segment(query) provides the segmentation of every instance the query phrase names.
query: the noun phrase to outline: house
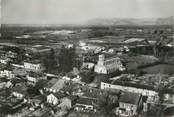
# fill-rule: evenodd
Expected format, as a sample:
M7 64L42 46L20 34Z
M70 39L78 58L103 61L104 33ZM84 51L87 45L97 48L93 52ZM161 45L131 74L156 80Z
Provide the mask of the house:
M39 72L43 71L44 69L40 62L36 60L34 61L24 62L24 68L30 71Z
M116 51L112 48L111 48L107 51L110 53L114 53Z
M11 97L7 99L6 100L8 104L8 110L11 112L8 114L12 115L11 114L14 115L14 111L16 112L17 111L21 109L19 108L22 108L24 106L23 99L18 99L14 97ZM1 116L2 116L2 115L1 114ZM13 114L12 114L12 113L13 113Z
M25 85L26 84L22 84L22 83L12 88L12 95L16 97L17 98L22 99L26 96L27 92L27 88L28 89Z
M83 68L91 69L96 65L94 63L88 62L83 62L82 67Z
M7 82L5 87L8 88L12 88L13 86L12 82L10 81Z
M58 100L56 96L53 94L49 94L47 97L47 103L55 105L58 104Z
M142 105L142 95L137 93L125 92L123 92L120 97L119 102L119 106L116 110L116 114L118 115L125 116L130 116L137 115L139 110L141 109Z
M72 95L78 96L82 96L84 93L81 88L76 88L74 89L73 90Z
M74 48L74 45L73 44L69 44L68 43L67 48Z
M60 91L60 89L62 89L66 84L66 80L62 79L57 79L59 80L56 79L52 79L45 88L44 88L46 92L50 92L55 93Z
M35 77L34 77L27 75L26 77L28 82L34 84L37 82L37 78Z
M78 74L76 77L72 79L72 81L77 82L78 82L82 79L81 78Z
M8 77L6 78L11 79L15 77L15 75L12 70L8 69L10 70L7 69L7 70L0 71L0 77Z
M81 49L86 51L91 50L101 49L101 47L91 44L85 44L87 45L83 45L82 44Z
M5 48L2 46L0 46L0 53L1 57L4 57L6 53L7 52L1 49Z
M64 93L69 95L70 94L71 94L73 89L73 85L67 85L60 90L60 91Z
M173 91L170 93L165 93L164 96L164 102L167 103L173 103L174 105L174 95Z
M17 86L18 85L22 85L20 84L24 85L21 83L25 83L27 81L22 77L16 77L10 80L10 81L13 85Z
M52 78L52 79L48 81L46 85L44 86L43 91L47 92L51 92L51 89L50 88L59 80L56 78Z
M78 82L81 78L77 73L77 75L73 73L69 72L71 73L69 73L65 76L62 77L62 79L69 81L71 80L74 81Z
M67 80L71 80L71 78L67 76L63 76L62 79Z
M96 109L94 105L97 103L97 100L89 98L80 97L77 101L75 105L75 106L74 110L82 112L96 112Z
M17 58L17 53L15 52L9 51L6 53L6 57L14 59Z
M82 88L83 95L80 97L85 97L94 99L98 100L99 98L105 94L106 93L102 90L95 88L91 88L87 87L85 88L84 86L84 89Z
M129 48L126 46L121 47L111 48L106 51L105 52L105 53L109 53L114 54L114 53L121 54L124 52L129 52Z
M25 77L27 75L27 71L25 69L18 67L13 66L16 68L13 70L13 73L17 76L21 76Z
M46 79L46 75L44 78L44 75L40 73L30 72L29 72L26 77L28 82L31 84L36 84L36 82L40 79Z
M5 64L6 64L12 60L8 58L0 58L0 63Z
M0 81L0 89L4 88L6 86L6 82Z
M80 48L81 47L86 46L86 42L80 40L79 43Z
M61 99L67 95L60 92L56 92L58 93L53 93L55 94L51 93L52 94L47 95L47 103L55 105L59 103L60 103L60 99Z
M124 71L125 69L119 57L113 57L105 58L105 55L101 54L103 55L99 55L99 59L96 66L95 65L94 71L97 73L104 74L108 74L113 73L117 71Z
M69 109L71 109L75 103L75 102L77 98L77 96L71 96L70 94L70 96L62 98L60 101L59 107Z
M32 104L32 106L36 107L40 107L38 106L42 107L42 104L45 98L44 95L38 95L40 96L36 96L31 99L28 99L28 102Z

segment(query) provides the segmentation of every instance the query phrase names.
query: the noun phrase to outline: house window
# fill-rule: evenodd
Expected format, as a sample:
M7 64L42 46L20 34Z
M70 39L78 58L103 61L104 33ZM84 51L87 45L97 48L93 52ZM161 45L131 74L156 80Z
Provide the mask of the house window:
M123 104L123 107L126 108L126 104Z

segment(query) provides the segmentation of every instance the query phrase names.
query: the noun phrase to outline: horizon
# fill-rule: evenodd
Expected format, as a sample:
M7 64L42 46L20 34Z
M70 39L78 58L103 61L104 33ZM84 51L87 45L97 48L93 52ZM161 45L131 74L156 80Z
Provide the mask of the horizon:
M59 25L72 24L76 25L77 24L84 24L90 20L97 19L97 18L104 19L110 19L117 18L130 19L163 18L174 16L174 10L173 3L174 5L174 0L136 0L132 1L124 0L87 0L89 1L83 0L28 0L30 1L22 0L2 0L1 5L2 13L2 24L50 24L50 25L54 24Z
M59 26L57 25L64 26L68 25L81 26L85 26L90 25L88 26L92 25L87 23L90 23L88 21L91 21L96 20L97 22L97 19L101 20L99 19L113 20L111 19L125 20L125 19L128 20L137 20L141 21L139 20L150 21L156 21L157 19L161 19L172 18L174 22L174 16L170 16L166 17L161 17L153 18L155 17L149 18L101 18L103 17L99 18L90 19L89 20L85 22L83 23L71 23L67 24L69 23L61 24L56 23L58 24L51 23L53 24L49 23L41 24L42 23L38 24L40 23L34 23L36 24L32 23L34 24L30 23L25 24L27 23L23 24L25 23L0 23L3 25L54 25ZM137 24L135 25L139 25L141 24ZM96 24L91 24L94 25ZM115 24L118 25L120 24ZM155 23L154 25L156 25Z

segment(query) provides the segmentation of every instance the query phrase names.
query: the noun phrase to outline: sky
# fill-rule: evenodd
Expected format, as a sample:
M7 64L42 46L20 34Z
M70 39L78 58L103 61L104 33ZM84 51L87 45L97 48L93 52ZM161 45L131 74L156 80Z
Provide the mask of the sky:
M1 3L1 7L2 23L19 24L78 24L86 22L91 19L100 18L152 18L165 17L174 16L174 0L2 0Z

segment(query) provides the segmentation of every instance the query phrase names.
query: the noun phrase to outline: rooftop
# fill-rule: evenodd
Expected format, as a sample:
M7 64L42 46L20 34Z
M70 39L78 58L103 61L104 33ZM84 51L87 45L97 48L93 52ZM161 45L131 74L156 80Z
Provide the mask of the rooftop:
M19 93L23 94L27 94L27 90L28 88L24 85L26 84L22 84L21 82L21 84L14 87L13 88L12 90Z
M60 99L66 96L66 94L59 92L52 94L59 99Z
M67 98L71 100L71 101L75 101L78 97L73 95L69 95L69 96L65 98Z
M44 75L40 73L36 73L31 71L27 74L31 77L37 77L35 78L39 77L42 77Z
M119 101L123 103L125 103L137 105L138 104L141 97L141 94L128 92L123 92L120 97L120 100Z
M76 103L79 104L90 105L94 105L92 104L96 103L97 100L96 99L86 98L79 98Z
M33 102L40 103L45 99L45 96L43 95L39 95L37 96L31 98L33 99L31 99Z
M103 54L106 61L107 60L114 58L118 58L118 55L116 54Z
M152 90L156 90L156 88L160 85L166 87L164 88L168 88L172 87L172 81L168 78L170 78L169 75L163 74L145 74L141 76L137 76L132 74L123 74L119 76L114 78L111 78L108 80L102 82L108 83L114 85L119 85L123 86L132 87L143 89Z
M27 61L24 61L24 63L30 63L34 64L38 64L42 63L38 60L31 60Z
M49 80L47 84L48 89L49 88L53 86L58 80L59 79L54 78L50 80Z
M144 84L134 83L122 81L113 81L115 82L111 81L104 81L107 83L114 85L119 85L123 86L132 87L143 89L151 90L155 90L155 87L150 85L145 84L147 85Z
M63 88L65 84L65 80L61 79L57 80L57 82L50 88L52 89L59 90Z

